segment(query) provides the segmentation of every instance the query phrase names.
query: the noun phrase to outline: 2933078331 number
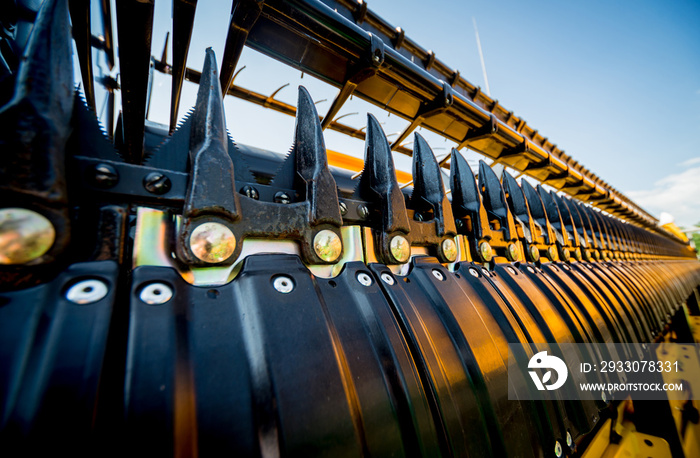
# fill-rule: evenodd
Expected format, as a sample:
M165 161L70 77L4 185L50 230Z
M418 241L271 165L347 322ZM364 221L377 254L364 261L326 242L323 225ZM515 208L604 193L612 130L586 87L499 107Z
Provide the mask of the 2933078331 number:
M644 361L602 361L600 364L600 372L623 372L632 373L647 372L651 373L656 372L678 372L678 361Z

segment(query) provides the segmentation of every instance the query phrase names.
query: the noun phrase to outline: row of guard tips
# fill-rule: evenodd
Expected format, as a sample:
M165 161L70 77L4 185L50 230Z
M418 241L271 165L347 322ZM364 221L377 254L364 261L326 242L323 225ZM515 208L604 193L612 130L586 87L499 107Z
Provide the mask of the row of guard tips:
M187 217L194 217L201 213L218 213L230 220L238 219L240 206L235 184L234 165L228 153L228 137L226 131L222 92L218 82L216 58L212 49L207 48L195 108L191 118L190 151L190 182L183 213Z
M529 243L533 242L532 229L533 231L532 223L529 212L528 204L523 191L520 186L512 175L506 171L504 171L503 178L503 188L509 205L515 218L522 224L525 238Z
M308 91L303 86L299 86L298 99L295 123L294 143L289 154L278 171L273 182L278 187L293 189L298 192L310 203L310 210L309 221L311 225L326 223L339 227L343 224L338 201L337 186L328 166L327 154L320 120L314 103Z
M419 211L432 210L437 224L437 234L441 236L446 235L456 235L456 229L451 206L446 194L439 165L431 148L420 134L414 133L413 167L413 189L411 200L414 210Z
M373 115L368 113L364 168L359 182L355 191L355 196L363 200L376 203L378 207L378 212L381 216L381 231L387 233L398 231L407 233L411 230L404 197L400 189L396 176L393 158L388 140L379 122Z
M498 177L491 167L482 160L479 163L479 174L478 178L479 188L482 192L483 199L486 210L498 218L505 233L506 240L510 240L516 237L512 215L509 210L501 183Z
M456 149L452 149L451 156L450 178L452 193L452 205L454 214L458 219L467 216L470 218L473 233L476 238L480 239L486 236L486 231L488 227L488 222L477 185L473 171L466 160Z

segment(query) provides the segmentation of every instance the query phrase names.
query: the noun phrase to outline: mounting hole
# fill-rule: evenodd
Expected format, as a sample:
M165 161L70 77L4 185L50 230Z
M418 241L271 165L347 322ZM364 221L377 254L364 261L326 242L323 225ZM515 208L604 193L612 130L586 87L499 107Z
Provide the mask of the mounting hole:
M94 279L80 281L66 291L66 299L77 304L88 304L96 302L104 298L108 292L108 287L104 282Z
M283 294L290 293L294 288L294 282L292 278L285 276L281 275L273 278L273 287L279 292Z
M648 439L644 439L644 443L648 446L651 447L653 446L653 442L652 441Z
M359 272L356 277L358 282L364 286L369 286L372 284L372 280L370 276L367 273L363 272Z
M163 283L152 283L145 286L141 291L139 297L143 303L151 305L159 305L167 302L173 297L173 291L169 286Z
M327 282L329 283L328 284L332 287L334 288L338 285L337 284L335 281L331 280Z
M216 299L219 297L220 293L217 289L211 289L207 291L207 297L211 299Z

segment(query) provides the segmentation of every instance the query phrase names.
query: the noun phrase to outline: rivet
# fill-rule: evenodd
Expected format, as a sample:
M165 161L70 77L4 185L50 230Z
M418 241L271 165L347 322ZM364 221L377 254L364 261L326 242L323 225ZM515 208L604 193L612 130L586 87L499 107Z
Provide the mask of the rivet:
M581 261L582 259L582 252L580 248L578 246L574 251L574 257L577 261Z
M370 276L363 272L359 272L356 277L359 283L363 285L364 286L369 286L372 284L372 280Z
M288 204L292 201L290 197L287 193L280 191L274 194L274 201L275 203Z
M143 181L143 185L145 189L149 192L153 194L160 195L167 193L171 188L172 184L170 179L165 175L161 173L156 172L152 172L144 177Z
M241 193L252 199L257 200L259 199L259 194L256 188L252 187L253 186L246 185L241 189Z
M314 246L314 250L318 256L318 257L327 262L332 262L338 259L342 251L342 242L339 236L334 232L330 230L321 230L315 235L313 244Z
M446 259L450 262L454 262L457 257L457 248L455 243L452 238L448 238L443 241L441 245L443 254Z
M151 305L159 305L168 302L173 296L173 291L167 284L158 282L159 283L152 283L145 286L141 291L139 297L142 302Z
M230 229L226 226L220 223L214 222L205 222L196 227L192 232L190 239L190 248L193 254L199 259L208 263L216 263L224 261L232 255L236 246L236 238Z
M508 258L509 260L514 262L518 260L519 258L519 251L517 245L514 243L510 243L507 247L507 252Z
M49 220L41 214L30 210L19 208L6 208L0 210L0 264L23 264L41 257L51 248L55 239L55 229Z
M389 285L393 285L395 282L394 278L388 273L385 272L381 274L380 277L385 283Z
M479 277L479 275L478 271L474 268L470 268L468 269L470 274L475 277Z
M73 285L66 293L66 299L74 303L84 305L96 302L102 299L107 295L108 291L107 285L102 281L94 279L81 281Z
M482 259L486 262L488 262L492 260L493 256L493 252L491 247L489 243L485 241L479 243L478 247L479 249L479 253Z
M278 275L280 276L275 277L273 281L273 287L279 292L285 294L290 293L294 288L294 281L289 277L282 275Z
M551 246L547 248L547 255L551 262L557 260L556 251L555 247Z
M339 204L341 215L344 216L347 214L348 208L346 203L342 201L340 201Z
M436 269L433 269L432 272L433 276L440 281L445 281L445 278L442 272Z
M94 186L99 188L106 189L113 187L119 182L119 175L115 167L109 164L103 163L99 163L94 166L92 173L91 181Z
M402 235L397 235L392 238L390 242L390 250L393 257L397 262L402 263L407 262L410 258L411 252L411 248L409 242Z

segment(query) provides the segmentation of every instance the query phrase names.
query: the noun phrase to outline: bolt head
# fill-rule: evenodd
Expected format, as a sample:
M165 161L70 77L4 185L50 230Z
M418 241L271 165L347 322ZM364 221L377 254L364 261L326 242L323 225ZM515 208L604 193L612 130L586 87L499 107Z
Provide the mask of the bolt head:
M479 253L483 261L488 262L492 260L493 256L493 252L492 248L488 242L484 241L478 244Z
M156 172L152 172L144 177L143 181L143 185L145 189L149 192L153 194L160 195L167 193L171 189L172 185L171 180L165 175L161 173Z
M556 248L551 246L547 248L547 255L550 260L553 261L557 260L557 255Z
M342 201L340 201L339 204L341 215L344 216L347 214L348 208L346 203Z
M452 237L447 239L443 240L442 245L441 243L442 252L446 259L450 262L456 261L457 257L457 247Z
M49 220L41 214L30 210L19 208L0 209L0 264L24 264L39 258L49 250L55 241L55 229Z
M107 189L115 186L119 180L119 175L115 167L109 164L99 163L94 166L91 178L92 184L96 187Z
M529 251L530 259L534 262L538 261L540 258L540 254L539 250L536 246L532 245L529 247Z
M510 243L507 248L507 252L508 258L511 261L518 261L518 260L520 256L518 248L516 244L514 243Z
M396 261L400 263L406 263L410 258L411 252L411 248L409 242L403 236L397 235L392 238L390 242L390 250L391 254Z
M205 222L196 227L192 232L189 242L192 253L199 259L207 263L218 263L227 260L234 252L236 245L236 239L232 231L226 226L220 223L214 222Z
M581 261L582 259L582 253L581 249L577 247L574 251L574 257L577 261Z
M433 269L432 272L433 276L440 281L445 281L445 277L442 272L436 269Z
M357 207L357 211L358 215L361 219L365 219L369 216L369 212L368 208L364 205L360 205Z
M570 432L568 431L567 430L566 441L568 446L571 447L573 446L573 439Z
M564 261L568 262L570 259L570 253L568 249L564 248L562 248L561 252L562 256L561 256Z
M555 446L555 454L557 458L562 457L563 453L563 449L561 443L558 441L556 441Z
M241 193L252 199L257 200L259 199L259 194L256 188L252 187L253 186L246 185L241 189Z
M291 199L289 195L284 192L280 191L276 193L274 197L274 201L277 203L287 204L291 203Z
M394 278L388 273L385 272L381 274L380 277L385 283L389 285L393 285L395 282Z
M339 236L335 232L328 230L321 230L315 235L313 243L314 250L318 257L324 261L329 262L336 261L342 252L342 242Z

